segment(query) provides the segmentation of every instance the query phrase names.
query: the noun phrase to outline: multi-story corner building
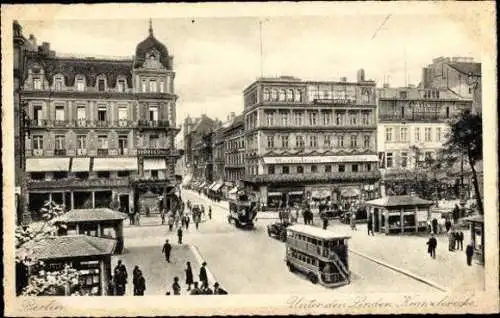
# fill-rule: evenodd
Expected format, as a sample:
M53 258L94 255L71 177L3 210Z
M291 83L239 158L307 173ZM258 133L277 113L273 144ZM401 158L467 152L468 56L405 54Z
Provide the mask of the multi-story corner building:
M436 158L437 152L441 149L449 130L448 122L457 116L464 110L472 108L472 100L460 98L448 90L444 89L425 89L412 87L400 88L389 88L386 84L384 88L378 89L378 147L380 162L380 167L383 171L395 173L399 170L409 170L419 166L428 158Z
M232 113L231 121L225 129L223 133L225 142L224 147L224 159L225 163L224 170L224 180L230 182L234 185L238 185L245 177L245 131L243 115L236 116Z
M244 90L244 115L246 135L246 185L258 193L262 203L270 206L282 203L291 203L304 195L308 197L330 197L334 200L350 197L364 195L366 190L371 190L379 178L376 139L376 99L375 82L364 80L364 70L359 70L357 82L347 82L344 77L339 81L303 81L295 77L261 78Z
M156 39L150 24L148 37L137 45L134 58L130 59L77 58L57 56L47 43L32 51L27 51L22 97L26 112L29 116L31 133L26 142L26 170L29 175L29 209L36 213L45 200L49 199L72 208L84 208L105 207L114 199L119 200L122 211L143 211L146 207L142 199L165 194L167 208L170 204L175 183L174 168L180 152L175 149L174 139L179 130L176 126L176 96L174 86L173 56L169 54L167 47Z
M185 149L184 154L186 169L188 174L187 178L203 181L211 181L206 179L208 175L212 176L213 171L208 172L207 168L212 169L212 138L211 134L218 123L216 121L203 114L200 118L195 118L187 117L184 122L184 145ZM206 166L210 164L210 168Z
M469 57L440 57L433 60L431 64L424 68L422 74L422 88L427 89L433 89L446 90L454 94L458 97L465 99L469 99L473 101L472 108L472 113L481 113L482 106L481 93L482 88L481 71L481 63L474 61L474 59Z

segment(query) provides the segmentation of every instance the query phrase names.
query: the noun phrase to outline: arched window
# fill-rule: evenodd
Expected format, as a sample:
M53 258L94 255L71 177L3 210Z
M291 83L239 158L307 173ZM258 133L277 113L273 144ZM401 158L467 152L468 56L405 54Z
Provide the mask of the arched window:
M271 92L271 99L274 101L278 100L278 93L276 89L272 89Z
M294 90L290 89L288 90L287 91L286 100L291 102L291 100L292 102L294 98L293 94L294 95L293 91Z
M125 92L127 87L127 85L126 78L123 76L119 76L117 79L116 87L118 92Z
M284 89L281 89L279 93L279 101L281 102L285 101L286 97L286 94Z
M103 75L99 75L97 78L96 82L97 90L101 92L106 91L107 84L106 81L106 77Z
M270 99L270 93L269 89L265 89L263 95L264 102L265 101L269 101Z

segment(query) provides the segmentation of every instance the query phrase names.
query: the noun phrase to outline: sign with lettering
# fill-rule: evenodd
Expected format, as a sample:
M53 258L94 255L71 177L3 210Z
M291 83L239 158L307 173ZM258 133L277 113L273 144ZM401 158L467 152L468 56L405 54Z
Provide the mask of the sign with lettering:
M354 103L354 101L350 99L314 99L314 103L317 104L350 104Z

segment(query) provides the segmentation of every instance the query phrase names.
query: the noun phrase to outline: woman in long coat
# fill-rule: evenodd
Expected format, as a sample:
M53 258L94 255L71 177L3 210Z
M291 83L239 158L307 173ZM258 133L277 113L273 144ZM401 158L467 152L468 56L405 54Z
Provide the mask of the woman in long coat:
M186 277L186 281L185 281L187 286L188 286L187 290L190 291L191 289L191 284L193 284L193 275L190 262L187 262L186 265L185 273Z

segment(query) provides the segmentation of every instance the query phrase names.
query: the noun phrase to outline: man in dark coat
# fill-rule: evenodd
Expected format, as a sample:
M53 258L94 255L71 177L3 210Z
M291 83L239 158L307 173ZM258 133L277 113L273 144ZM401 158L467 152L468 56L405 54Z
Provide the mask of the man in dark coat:
M467 245L466 249L466 253L467 265L470 266L471 266L472 258L474 254L474 248L472 242L471 243Z
M371 232L371 235L374 235L373 228L373 223L371 217L370 218L369 216L367 226L368 234L369 236Z
M323 229L326 230L328 226L328 220L325 216L323 219Z
M437 234L438 226L438 222L436 218L433 218L432 221L432 231L434 235Z
M178 240L178 244L182 244L182 237L183 235L182 226L178 228L177 232Z
M202 294L202 290L198 287L198 282L194 282L193 284L194 286L190 293L190 295L200 295Z
M170 263L170 259L171 249L172 248L168 240L168 238L163 246L162 253L166 254L165 255L165 260Z
M141 296L145 295L144 294L145 289L146 291L145 279L142 273L143 272L139 270L138 274L137 275L136 282L134 286L134 295Z
M458 231L460 232L457 232L457 251L459 246L461 251L462 249L463 251L463 247L464 233L462 231Z
M446 233L447 232L451 231L450 230L452 225L450 220L448 217L445 222Z
M206 270L205 266L208 264L205 262L203 262L201 267L200 270L199 275L199 279L202 284L201 287L202 289L208 287L208 279Z
M429 253L431 257L435 259L435 252L437 245L437 241L433 234L431 234L431 236L428 241L427 243L428 247L428 253Z
M138 295L138 288L137 290L138 282L138 278L141 271L139 268L140 267L136 265L134 268L133 273L133 296Z
M116 294L119 296L123 296L125 294L128 275L127 272L126 267L122 262L121 260L118 260L117 266L115 267L114 272L114 281L116 290Z
M219 288L219 284L217 281L214 285L214 287L213 294L216 295L226 295L228 294L227 291L226 291L220 287Z

